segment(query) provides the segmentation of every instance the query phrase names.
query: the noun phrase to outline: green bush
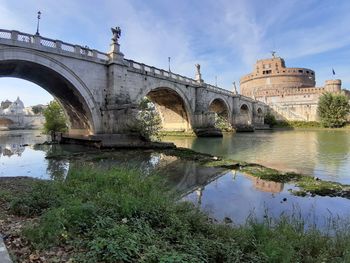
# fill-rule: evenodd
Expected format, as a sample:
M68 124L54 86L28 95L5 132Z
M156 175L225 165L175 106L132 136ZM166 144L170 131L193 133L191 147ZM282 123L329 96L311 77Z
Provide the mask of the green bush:
M275 117L272 113L268 112L267 113L264 117L264 124L266 124L270 126L270 127L274 127L272 126L276 125L277 122Z
M228 121L226 117L216 114L215 119L215 127L225 132L229 132L233 131L233 129L231 123Z
M335 94L327 92L322 95L319 99L318 108L318 113L322 123L326 127L334 128L343 127L346 123L346 116L350 113L350 109L349 98L342 94Z
M151 141L159 141L161 138L161 134L160 132L162 128L162 122L159 114L154 104L146 97L141 101L141 102L139 106L139 111L137 117L138 122L137 125L137 130L146 140Z
M44 111L45 122L44 126L44 130L46 133L55 132L65 132L68 130L67 121L66 117L63 110L61 106L56 100L50 102L48 106Z

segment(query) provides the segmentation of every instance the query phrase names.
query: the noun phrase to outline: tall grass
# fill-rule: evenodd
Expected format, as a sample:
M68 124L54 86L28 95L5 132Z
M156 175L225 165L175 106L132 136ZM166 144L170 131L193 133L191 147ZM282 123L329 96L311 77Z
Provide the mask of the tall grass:
M13 201L12 212L24 216L41 215L37 225L26 227L25 234L36 249L46 249L52 246L74 246L72 252L76 262L350 262L350 231L337 231L340 227L335 224L333 234L322 233L314 228L306 230L303 222L294 218L283 217L276 221L269 218L262 222L250 219L245 226L231 226L223 224L213 224L206 215L187 202L179 202L176 195L165 186L165 182L156 175L147 176L138 170L115 169L105 172L85 168L71 170L64 182L37 182L30 192Z

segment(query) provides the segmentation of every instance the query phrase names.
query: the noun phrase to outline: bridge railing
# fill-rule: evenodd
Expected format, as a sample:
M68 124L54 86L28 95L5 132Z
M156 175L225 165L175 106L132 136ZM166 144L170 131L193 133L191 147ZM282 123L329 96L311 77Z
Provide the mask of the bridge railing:
M211 90L217 93L219 93L230 96L234 96L235 94L231 91L225 89L219 88L219 87L208 84L206 84L206 88Z
M187 83L195 85L200 85L198 82L191 78L187 77L174 73L173 72L161 69L151 66L145 65L145 64L134 61L133 60L125 59L129 64L130 67L134 69L139 70L146 73L146 74L157 75L163 77L167 77L176 81L186 82Z
M222 94L229 96L233 96L235 95L233 92L205 83L202 84L191 78L174 73L173 72L161 69L131 60L127 59L124 60L129 63L129 67L138 70L147 74L157 75L163 77L167 77L175 80L178 81L197 86L202 86L214 92Z
M18 42L25 45L29 45L34 48L38 48L39 49L43 47L51 49L53 51L60 53L65 52L74 54L83 57L91 58L100 60L107 61L109 58L108 54L99 51L94 49L90 49L88 46L83 47L79 45L75 45L58 40L55 40L37 35L33 35L17 31L11 30L0 29L0 39L6 40L12 44Z
M5 43L12 44L12 45L18 42L22 45L29 45L34 48L39 49L44 47L61 54L64 53L69 53L74 54L82 58L89 58L94 59L105 62L109 60L109 57L107 53L104 53L94 49L91 49L87 46L74 45L69 43L40 36L41 35L34 35L13 30L0 29L0 41L5 39ZM165 77L181 82L197 86L202 86L213 91L214 92L230 96L236 95L232 92L209 84L203 83L199 83L195 80L191 78L174 73L173 72L161 69L131 60L125 59L125 60L129 65L130 67L152 75Z

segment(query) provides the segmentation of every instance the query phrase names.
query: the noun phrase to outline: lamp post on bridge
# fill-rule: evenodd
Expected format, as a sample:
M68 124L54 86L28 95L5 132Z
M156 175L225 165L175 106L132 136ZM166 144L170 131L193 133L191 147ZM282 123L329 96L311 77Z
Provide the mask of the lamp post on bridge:
M38 11L37 16L37 30L35 35L38 36L40 35L39 30L40 21L41 17L41 13L42 12Z
M170 64L171 60L171 57L168 57L168 60L169 72L171 72Z

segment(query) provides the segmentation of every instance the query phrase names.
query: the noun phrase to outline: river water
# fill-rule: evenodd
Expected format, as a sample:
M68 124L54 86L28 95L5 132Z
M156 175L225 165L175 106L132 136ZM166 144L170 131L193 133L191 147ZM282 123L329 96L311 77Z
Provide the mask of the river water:
M15 176L27 176L44 179L63 180L71 167L78 167L84 165L90 165L103 169L119 166L131 168L140 168L144 171L154 171L167 178L172 186L182 193L184 199L193 202L219 221L227 217L237 224L242 224L251 216L261 220L267 215L278 218L281 214L301 217L307 224L316 225L323 228L329 223L328 218L350 218L350 200L342 198L326 197L298 197L291 194L290 190L296 188L292 185L266 181L245 175L237 171L231 171L202 167L191 161L184 161L177 158L148 150L136 151L127 150L113 151L101 153L95 149L73 145L51 145L36 146L33 144L45 142L48 138L37 131L13 131L9 132L0 132L0 177ZM172 141L178 146L190 148L197 151L227 157L232 159L258 163L281 170L296 171L329 180L350 184L350 135L349 131L330 131L326 130L312 131L295 130L295 131L262 132L229 134L221 138L195 138L165 137L164 141ZM52 155L60 155L62 158L46 158Z
M174 142L177 146L189 148L199 152L207 153L237 160L260 164L283 171L291 171L319 177L321 179L340 182L346 184L350 184L350 130L287 130L285 131L259 131L252 133L244 133L228 134L221 138L201 138L189 137L185 138L175 137L168 137L165 139Z

